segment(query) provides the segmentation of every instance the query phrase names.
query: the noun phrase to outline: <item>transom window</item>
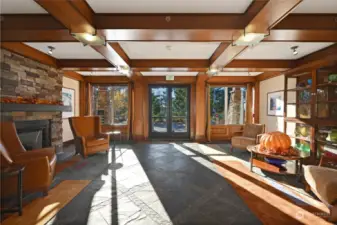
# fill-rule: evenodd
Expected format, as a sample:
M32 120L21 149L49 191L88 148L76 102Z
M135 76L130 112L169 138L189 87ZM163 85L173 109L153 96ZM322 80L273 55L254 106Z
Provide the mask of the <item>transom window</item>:
M243 124L245 120L246 102L246 88L242 87L235 87L217 86L210 88L210 100L211 124L214 125L239 124Z
M92 90L92 114L99 116L103 125L126 125L128 121L128 86L97 85L93 85Z

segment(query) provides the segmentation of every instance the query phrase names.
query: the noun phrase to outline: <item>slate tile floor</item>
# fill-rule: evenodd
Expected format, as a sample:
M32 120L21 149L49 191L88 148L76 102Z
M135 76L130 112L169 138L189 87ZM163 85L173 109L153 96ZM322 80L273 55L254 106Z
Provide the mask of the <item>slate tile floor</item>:
M218 174L212 163L180 145L166 143L168 144L144 144L118 145L115 150L111 150L108 155L104 153L95 155L82 160L70 168L66 169L55 177L55 184L63 180L80 179L88 179L93 181L86 188L67 205L50 221L47 225L66 224L92 224L96 225L117 224L163 225L170 224L262 224L252 213L226 180Z

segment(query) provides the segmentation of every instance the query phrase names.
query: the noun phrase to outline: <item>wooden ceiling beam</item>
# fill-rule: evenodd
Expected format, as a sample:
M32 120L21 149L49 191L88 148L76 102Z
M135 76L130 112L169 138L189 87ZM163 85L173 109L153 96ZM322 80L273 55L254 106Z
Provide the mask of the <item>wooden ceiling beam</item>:
M58 62L59 67L66 70L72 70L73 67L76 70L82 70L86 68L94 68L93 70L97 69L108 70L115 70L116 68L109 63L109 62L104 59L59 59Z
M66 0L59 0L55 1L47 0L34 0L42 7L47 11L57 20L63 24L70 32L75 33L81 33L96 34L97 30L95 29L94 18L95 14L85 0L74 0L70 1ZM122 66L129 66L119 54L108 44L104 45L96 46L89 46L98 52L110 63L115 67Z
M128 29L137 30L144 30L148 29L159 30L174 30L178 29L197 30L207 29L208 30L221 30L244 29L257 13L256 10L248 15L247 12L243 14L94 14L93 18L95 22L95 28L99 30L124 30ZM64 29L63 24L52 16L48 14L3 14L1 24L3 30L59 30ZM275 26L274 29L280 29L289 30L293 29L302 30L335 30L337 26L335 20L337 14L290 14ZM170 21L166 22L169 15Z
M257 81L260 81L272 78L281 75L289 75L303 72L321 67L328 66L328 65L337 61L337 44L333 44L333 45L303 57L292 62L290 63L293 65L292 68L282 72L275 72L270 71L264 72L264 73L257 76Z
M212 84L239 84L248 83L252 83L256 81L256 77L254 76L213 76L207 80L207 83Z
M132 68L167 68L171 67L190 68L208 68L209 62L208 64L208 60L194 60L188 59L174 60L176 59L168 60L146 60L140 59L138 60L132 60L131 63Z
M211 65L217 60L230 44L231 43L226 42L222 42L217 48L210 58L209 61L209 65Z
M141 59L137 60L131 60L131 65L132 70L136 72L155 71L160 71L155 68L166 69L165 71L175 71L206 72L208 68L208 60L195 60L191 59L183 60L148 60ZM291 60L234 60L226 66L222 71L253 72L280 71L284 71L295 66L295 62ZM59 59L58 62L59 67L66 70L89 71L103 71L116 70L116 68L111 66L106 60L102 59Z
M75 1L61 0L54 1L48 0L35 0L38 4L54 17L57 20L72 32L75 33L84 33L95 34L96 32L93 22L94 13L93 12L84 0L73 0Z
M176 14L170 15L170 22L166 21L166 14L97 14L94 15L95 26L98 32L106 35L107 41L212 41L231 42L233 33L244 29L248 22L247 18L252 18L256 13L256 9L251 14L248 10L245 14L234 15L230 14ZM71 35L68 29L63 26L58 20L49 15L39 15L35 14L31 15L10 15L6 14L2 16L1 26L2 28L1 37L2 41L13 42L48 42L67 41L71 42L76 41ZM270 35L263 41L326 41L337 42L337 25L334 19L337 15L297 14L291 14L286 17L271 30Z
M79 81L84 81L84 77L80 74L76 72L72 71L64 71L64 76L69 78L72 79Z
M58 64L57 60L49 55L42 52L23 43L13 42L0 42L0 47L20 55L34 60L47 65L57 68Z
M236 59L231 62L232 63L227 64L225 68L266 68L283 69L287 69L291 68L295 66L295 64L293 60L248 60Z
M286 1L282 0L270 0L261 10L250 22L244 29L246 33L267 33L292 11L302 0L290 0ZM214 67L219 67L223 68L233 60L244 51L248 47L244 46L235 46L231 44L222 52L222 54L209 66ZM234 41L241 36L241 32L231 34L235 37L233 41Z

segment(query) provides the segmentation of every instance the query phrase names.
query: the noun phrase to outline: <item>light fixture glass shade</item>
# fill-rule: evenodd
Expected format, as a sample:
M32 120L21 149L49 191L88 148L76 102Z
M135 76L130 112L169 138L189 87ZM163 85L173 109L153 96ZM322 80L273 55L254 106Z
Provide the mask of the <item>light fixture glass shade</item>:
M118 66L118 71L122 74L128 76L130 76L132 72L131 73L130 67L126 66Z
M104 37L103 36L88 34L90 33L72 33L72 36L79 41L86 45L90 45L94 46L105 45L106 41Z
M233 42L234 45L241 46L248 46L255 45L262 41L265 38L266 34L262 33L245 33L247 34L242 34L238 39Z

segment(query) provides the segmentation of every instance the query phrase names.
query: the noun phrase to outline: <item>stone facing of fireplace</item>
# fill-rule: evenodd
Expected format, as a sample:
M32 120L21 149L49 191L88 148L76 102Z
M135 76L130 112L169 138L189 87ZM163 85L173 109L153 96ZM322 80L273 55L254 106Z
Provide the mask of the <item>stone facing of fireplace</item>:
M53 101L57 101L62 100L62 94L61 96L63 73L62 71L52 67L3 49L0 50L1 58L0 62L1 66L1 88L0 93L1 97L17 97L32 98L34 97L41 98ZM57 153L62 151L62 112L24 112L24 110L21 112L0 112L2 120L18 121L22 121L26 120L30 121L39 120L50 120L51 134L51 145L56 148Z

